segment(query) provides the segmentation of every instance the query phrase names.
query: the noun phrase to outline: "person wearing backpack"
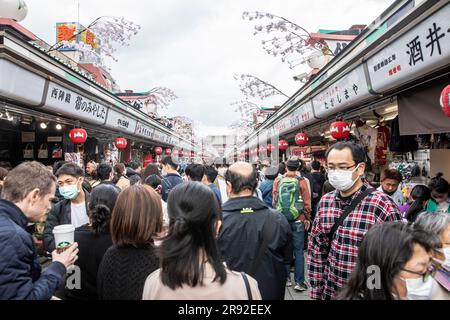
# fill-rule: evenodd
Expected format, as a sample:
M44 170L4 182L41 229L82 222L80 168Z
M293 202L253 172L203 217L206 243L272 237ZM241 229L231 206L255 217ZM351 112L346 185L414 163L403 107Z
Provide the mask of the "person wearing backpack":
M309 228L311 224L310 216L311 210L311 196L309 190L308 181L301 176L298 171L300 164L298 158L293 157L286 162L286 172L283 176L276 179L273 188L273 207L286 218L291 228L293 235L293 243L295 262L295 283L294 290L299 291L306 291L308 287L305 282L304 265L305 265L304 254L304 247L305 233ZM288 274L287 286L291 286L290 271L290 265L286 266Z
M338 292L346 286L357 263L358 252L365 235L373 226L389 221L401 221L402 219L398 208L393 202L388 195L373 188L362 178L366 168L365 159L366 155L363 147L352 142L337 142L326 151L328 178L330 183L336 190L323 196L319 203L317 213L310 233L308 249L308 277L311 287L310 296L311 300L329 300L335 298Z
M162 167L162 177L163 175L162 183L162 187L161 194L163 201L167 202L168 197L171 190L177 185L184 182L177 170L178 168L178 164L174 162L171 156L167 156L162 159L161 163Z

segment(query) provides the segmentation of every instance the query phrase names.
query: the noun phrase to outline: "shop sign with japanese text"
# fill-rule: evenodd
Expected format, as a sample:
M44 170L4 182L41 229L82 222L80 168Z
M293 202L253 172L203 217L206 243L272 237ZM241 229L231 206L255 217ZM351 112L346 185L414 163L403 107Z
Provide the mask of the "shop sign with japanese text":
M324 117L333 113L339 112L347 107L355 104L367 99L371 95L368 90L364 72L364 67L361 65L356 68L328 87L312 98L312 102L316 117Z
M136 126L136 130L135 134L151 139L153 139L153 136L155 129L151 127L140 122L138 122Z
M127 132L134 133L136 129L137 121L118 112L112 109L110 109L108 113L106 124L108 126L115 129L119 129Z
M450 4L449 3L431 16L423 21L370 58L367 62L372 89L376 92L381 92L397 86L440 68L448 64L450 60Z
M302 105L295 110L289 117L290 125L289 123L290 127L289 129L293 129L301 125L303 126L313 121L314 119L313 111L311 102L308 101L308 102Z
M48 90L44 109L50 110L67 116L72 116L76 119L80 119L99 124L105 124L108 111L108 107L93 101L81 95L54 83L50 82Z

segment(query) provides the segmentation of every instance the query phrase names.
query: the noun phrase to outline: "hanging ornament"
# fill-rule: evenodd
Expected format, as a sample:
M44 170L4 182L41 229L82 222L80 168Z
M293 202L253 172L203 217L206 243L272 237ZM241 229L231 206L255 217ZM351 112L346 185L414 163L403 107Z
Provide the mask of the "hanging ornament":
M116 138L114 142L115 145L117 149L121 150L126 149L127 145L127 140L124 138Z
M261 154L265 154L267 150L266 149L264 146L261 146L259 149L259 153Z
M155 147L154 151L155 149L155 152L156 155L161 155L163 153L163 149L160 147Z
M165 151L166 156L171 156L172 154L172 150L169 148L168 147Z
M341 120L343 119L337 117L337 121L331 124L330 129L331 136L335 139L340 140L346 139L350 134L351 132L350 125L346 122Z
M289 147L289 145L287 141L285 140L280 140L278 146L279 144L279 149L283 151L288 149Z
M268 144L267 147L267 151L270 153L275 150L275 148L272 144Z
M450 107L449 103L450 97L450 85L447 85L443 90L440 97L440 104L443 111L449 118L450 116Z
M82 144L86 142L87 138L87 133L85 129L79 128L75 128L71 130L69 135L70 137L71 142L75 144Z
M295 143L299 146L304 146L308 144L309 140L309 138L307 134L303 132L296 134L295 139Z

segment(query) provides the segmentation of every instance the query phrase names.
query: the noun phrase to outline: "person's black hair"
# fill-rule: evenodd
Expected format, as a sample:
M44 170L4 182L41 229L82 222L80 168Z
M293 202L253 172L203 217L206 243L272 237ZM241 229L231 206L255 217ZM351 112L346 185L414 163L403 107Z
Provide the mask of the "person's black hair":
M387 179L395 180L399 182L400 184L403 180L403 179L402 175L399 170L393 169L386 169L382 172L381 177L381 181L383 181Z
M232 187L232 191L235 195L245 190L251 191L253 193L256 188L258 183L256 170L252 166L252 170L250 174L246 176L235 172L232 170L228 169L225 174L225 178L226 182L230 182Z
M171 190L168 200L169 230L167 236L158 250L161 266L161 279L163 284L174 290L185 285L193 287L203 284L204 276L204 265L202 255L212 266L215 272L214 280L222 284L226 282L226 273L216 238L216 224L220 217L220 208L214 193L209 187L197 182L191 182L178 185Z
M421 212L425 209L423 203L431 199L431 192L429 188L427 186L423 185L416 185L411 191L410 195L413 200L414 200L407 212L406 217L409 222L415 222L416 219Z
M111 215L115 205L118 196L121 191L113 185L104 184L100 184L91 191L90 197L88 206L90 219L92 227L96 235L103 233L109 233L109 224L111 219Z
M321 166L321 163L319 161L315 160L313 161L312 161L311 165L312 169L317 171L320 170Z
M77 178L82 177L84 177L84 173L82 168L76 164L74 163L66 163L57 170L56 175L58 177L61 175L67 175L72 176Z
M172 156L166 156L161 160L161 164L165 165L169 165L173 170L177 170L178 166L178 163L173 160Z
M140 164L138 162L134 161L130 161L128 164L128 168L129 167L134 170L135 170L140 167Z
M140 182L141 181L141 177L139 175L135 174L136 175L133 175L129 177L129 181L131 186L136 184Z
M189 165L188 165L185 171L186 175L190 177L191 181L194 181L201 182L203 178L205 171L205 169L203 165L199 164L191 164Z
M60 161L56 161L53 165L53 174L56 176L58 170L64 165L70 163L67 161L62 160Z
M357 166L360 163L365 163L366 155L365 148L360 145L353 142L347 141L344 142L338 142L330 147L326 152L325 156L327 159L329 155L332 150L336 150L340 151L345 149L349 149L351 152L353 160Z
M279 168L274 166L272 167L267 168L264 174L265 178L269 180L275 180L278 176Z
M434 178L433 177L428 185L432 192L433 191L442 194L449 193L450 189L450 186L448 182L443 177L443 173L438 173Z
M279 165L279 174L284 175L286 172L286 164L284 162L280 162Z
M97 174L98 178L102 181L108 180L112 171L113 170L111 165L107 163L101 163L97 168Z
M420 229L415 229L409 224L402 222L386 222L371 228L365 236L359 249L356 266L347 285L338 295L338 299L349 300L395 300L392 291L394 287L394 281L406 264L411 258L416 244L421 245L428 253L440 246L439 239L431 234ZM376 271L380 281L379 286L368 286L370 278ZM373 269L376 265L378 269Z
M147 178L148 177L152 175L156 175L161 176L161 173L159 167L155 164L149 164L144 170L143 174L142 175L142 181L146 182L145 181Z
M214 183L218 175L218 171L216 170L214 166L207 165L209 166L204 166L204 173L207 178L209 183Z
M161 184L162 180L160 176L154 174L147 177L144 182L147 186L148 185L154 189L157 189Z

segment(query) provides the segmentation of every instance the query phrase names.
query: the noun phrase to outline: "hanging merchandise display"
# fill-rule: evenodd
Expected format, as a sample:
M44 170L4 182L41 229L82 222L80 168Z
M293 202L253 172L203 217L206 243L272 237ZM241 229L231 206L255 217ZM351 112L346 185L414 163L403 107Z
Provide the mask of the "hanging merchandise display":
M71 130L69 135L70 137L71 142L75 144L82 144L86 142L87 138L87 131L81 128L75 128Z
M53 146L52 151L52 159L61 159L63 156L63 150L61 146L62 145L57 144Z
M359 144L363 146L365 148L367 155L371 161L371 163L375 163L375 151L377 147L377 144L378 130L369 126L365 123L364 125L360 127L356 127L355 131L355 135L358 140L359 140Z
M47 144L44 143L43 145L42 143L38 151L38 159L47 159L48 157L48 148Z
M377 129L377 144L375 154L375 164L378 166L383 166L387 164L387 158L388 150L390 135L390 131L388 127L382 124L380 124Z
M309 140L309 138L307 134L303 132L296 134L295 139L295 143L299 146L304 146L308 144Z
M440 97L440 105L444 113L449 117L450 117L450 107L449 103L450 97L450 85L447 85L443 90Z
M127 145L127 140L124 138L116 138L114 143L117 149L121 150L126 149Z
M29 143L28 143L23 151L23 158L26 159L33 159L34 157L34 149L33 144Z

